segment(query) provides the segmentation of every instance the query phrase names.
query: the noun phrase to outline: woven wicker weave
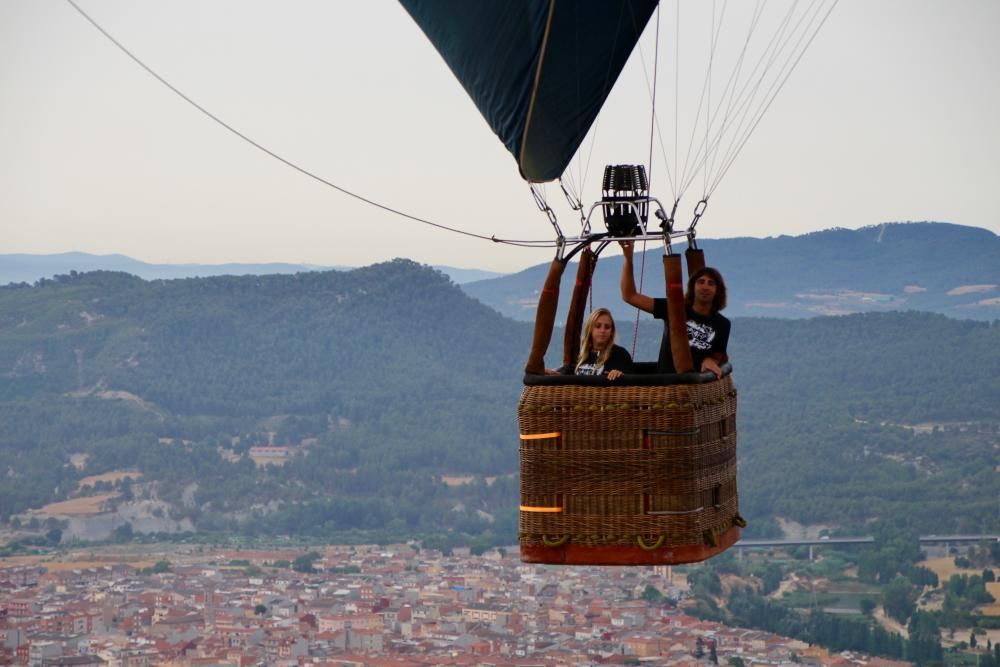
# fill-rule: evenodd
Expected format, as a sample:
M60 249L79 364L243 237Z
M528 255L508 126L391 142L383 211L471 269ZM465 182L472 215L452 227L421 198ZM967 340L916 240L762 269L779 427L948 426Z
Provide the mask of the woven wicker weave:
M736 394L730 375L714 382L660 386L621 386L541 385L525 387L517 410L521 435L521 494L520 535L523 559L532 562L656 563L689 562L712 556L735 542L744 521L739 517L736 478ZM567 559L566 549L572 549L572 559Z

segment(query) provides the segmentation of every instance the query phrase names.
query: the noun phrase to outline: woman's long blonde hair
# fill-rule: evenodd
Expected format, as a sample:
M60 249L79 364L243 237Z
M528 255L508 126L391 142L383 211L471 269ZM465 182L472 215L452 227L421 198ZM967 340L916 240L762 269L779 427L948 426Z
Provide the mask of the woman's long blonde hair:
M613 347L616 342L617 334L615 321L610 311L606 308L601 307L592 311L585 324L581 338L580 353L575 368L576 369L587 360L593 350L592 345L592 330L598 318L605 314L610 319L612 328L612 336L606 348L600 352L596 363L601 366L608 361Z

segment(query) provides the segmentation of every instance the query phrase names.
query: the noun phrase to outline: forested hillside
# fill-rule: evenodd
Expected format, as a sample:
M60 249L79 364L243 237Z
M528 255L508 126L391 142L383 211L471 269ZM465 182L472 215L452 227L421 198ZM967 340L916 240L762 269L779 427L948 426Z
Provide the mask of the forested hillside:
M833 229L792 237L708 239L700 241L710 265L720 267L729 285L730 316L768 316L794 318L847 313L916 310L944 313L952 317L988 320L1000 319L1000 237L988 230L944 223L892 223L856 229ZM468 293L510 317L531 320L548 265L539 265L515 274L462 286ZM595 303L607 304L617 314L626 314L617 289L622 257L614 248L599 260L595 275ZM645 286L650 292L663 291L662 245L649 243L645 265ZM575 277L575 266L564 274L564 290ZM640 273L641 257L636 254L636 273ZM568 306L564 298L561 313Z
M757 516L792 516L849 527L856 533L864 532L866 522L874 515L925 532L999 530L997 500L1000 493L1000 365L1000 325L952 320L943 316L909 312L793 320L739 319L734 346L741 388L741 461L747 511Z
M147 282L125 274L96 272L0 290L0 522L55 500L102 489L76 487L85 476L126 469L142 473L141 480L114 482L115 504L144 499L165 503L170 518L190 520L197 530L342 538L359 530L370 539L437 534L482 544L515 542L518 485L515 407L531 326L505 318L467 296L442 274L407 260L351 271ZM774 533L776 517L852 527L890 516L925 531L998 530L998 424L1000 420L1000 326L916 313L888 313L799 320L737 319L731 348L740 393L741 499L753 533ZM248 456L251 446L287 446L287 463L257 467ZM654 323L641 325L639 358L653 358L661 329Z

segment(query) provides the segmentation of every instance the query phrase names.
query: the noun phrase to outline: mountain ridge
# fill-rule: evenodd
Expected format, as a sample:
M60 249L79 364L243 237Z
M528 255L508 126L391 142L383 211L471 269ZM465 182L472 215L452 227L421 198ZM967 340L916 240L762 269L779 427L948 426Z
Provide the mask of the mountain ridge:
M357 268L349 266L327 266L286 262L201 264L197 263L147 263L119 253L106 254L75 252L43 254L18 253L0 254L0 285L25 282L30 283L73 272L112 271L124 272L147 280L204 277L223 275L264 275L336 270L345 271ZM474 280L489 279L503 274L474 268L460 268L443 265L433 266L459 284Z
M735 317L749 316L802 317L909 309L941 313L961 319L1000 319L1000 237L988 230L946 223L910 222L873 225L854 230L838 228L799 235L761 238L747 237L701 240L708 264L721 269L729 287L728 316ZM508 316L523 320L533 320L535 303L547 269L546 263L507 276L464 284L463 290ZM618 254L602 258L595 272L593 302L610 308L619 319L633 319L634 311L621 304L618 285L622 259ZM646 250L644 291L653 295L663 292L660 248ZM570 282L575 279L575 263L564 272L559 320L565 318ZM635 263L638 285L642 254L637 253Z

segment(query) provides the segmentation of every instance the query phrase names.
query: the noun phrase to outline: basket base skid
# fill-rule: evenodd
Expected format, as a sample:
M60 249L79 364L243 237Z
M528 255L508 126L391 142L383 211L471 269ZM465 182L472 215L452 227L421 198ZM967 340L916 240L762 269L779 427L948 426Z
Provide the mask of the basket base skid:
M718 544L713 547L705 544L674 547L666 546L648 551L637 546L593 546L569 544L557 547L520 545L520 561L527 563L570 565L672 565L699 562L720 554L738 541L740 536L740 529L734 526L718 536Z

